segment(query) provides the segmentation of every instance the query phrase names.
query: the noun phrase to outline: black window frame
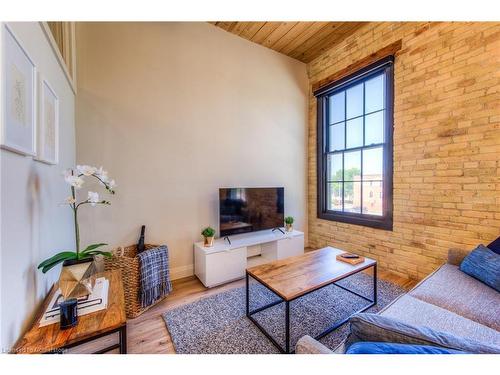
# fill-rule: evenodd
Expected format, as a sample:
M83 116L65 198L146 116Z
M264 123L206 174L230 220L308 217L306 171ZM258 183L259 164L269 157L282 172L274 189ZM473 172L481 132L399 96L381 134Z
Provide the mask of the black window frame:
M388 56L340 79L333 82L315 91L314 95L317 99L317 217L321 219L346 223L388 230L393 230L393 124L394 90L394 56ZM384 152L383 163L383 184L382 188L383 196L383 212L382 216L359 213L334 211L327 209L327 156L329 152L327 148L328 126L328 98L336 92L345 90L350 87L364 81L384 71L386 92L385 103L385 130L383 148ZM380 146L367 145L347 150L362 150Z

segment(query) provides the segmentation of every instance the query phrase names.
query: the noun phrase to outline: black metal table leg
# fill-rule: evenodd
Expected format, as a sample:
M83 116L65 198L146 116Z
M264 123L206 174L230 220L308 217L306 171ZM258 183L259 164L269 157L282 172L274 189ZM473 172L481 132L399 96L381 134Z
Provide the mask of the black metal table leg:
M373 301L374 305L378 304L377 303L377 296L378 292L377 285L377 265L376 263L374 264L373 273L374 290Z
M286 301L285 304L285 349L285 353L290 353L290 302Z
M126 324L120 329L119 334L120 350L119 348L120 354L126 354L127 352L127 339L126 328Z
M249 276L247 271L246 274L246 316L248 317L250 316L249 305Z

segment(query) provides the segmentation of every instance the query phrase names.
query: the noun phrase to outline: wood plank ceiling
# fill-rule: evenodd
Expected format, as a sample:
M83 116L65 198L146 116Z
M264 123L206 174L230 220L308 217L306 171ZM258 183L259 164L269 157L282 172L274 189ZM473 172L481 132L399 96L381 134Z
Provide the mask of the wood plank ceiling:
M339 43L359 28L368 22L208 22L216 26L241 37L279 52L306 63L310 62L333 46Z

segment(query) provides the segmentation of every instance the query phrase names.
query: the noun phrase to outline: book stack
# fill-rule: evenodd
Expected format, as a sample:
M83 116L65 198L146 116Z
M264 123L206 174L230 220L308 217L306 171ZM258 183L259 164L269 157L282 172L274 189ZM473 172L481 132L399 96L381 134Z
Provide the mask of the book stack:
M108 302L109 280L102 277L96 279L94 288L88 296L78 298L77 311L79 316L88 314L108 308L107 307ZM60 314L59 303L64 300L60 288L54 294L41 319L39 325L41 327L56 323L58 323L60 319Z

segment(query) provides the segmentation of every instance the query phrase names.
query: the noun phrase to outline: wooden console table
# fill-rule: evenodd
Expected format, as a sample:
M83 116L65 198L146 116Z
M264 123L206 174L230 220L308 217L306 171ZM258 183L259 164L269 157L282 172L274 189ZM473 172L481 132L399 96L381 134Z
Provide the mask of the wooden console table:
M53 295L58 290L58 284L54 284L38 313L31 327L15 346L14 353L25 354L56 353L63 353L67 349L119 332L119 343L105 348L92 354L101 354L114 349L119 349L121 355L127 352L126 337L126 321L123 286L120 270L100 272L96 277L104 277L109 280L108 305L107 309L81 316L77 326L61 331L58 323L39 327L39 322Z

